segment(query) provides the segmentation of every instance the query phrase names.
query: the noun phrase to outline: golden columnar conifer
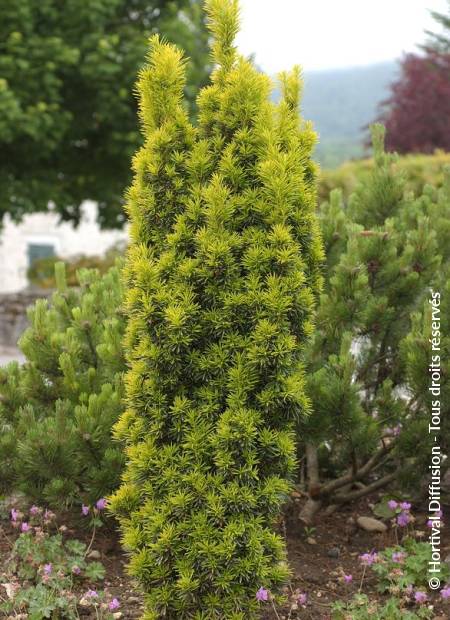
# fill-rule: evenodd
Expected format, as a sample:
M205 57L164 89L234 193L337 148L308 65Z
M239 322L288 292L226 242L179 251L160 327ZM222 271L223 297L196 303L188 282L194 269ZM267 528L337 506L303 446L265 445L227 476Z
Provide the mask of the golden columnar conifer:
M124 543L131 555L130 570L146 592L146 620L195 618L240 619L257 617L259 607L254 594L261 586L276 591L288 575L283 542L272 526L287 495L296 461L293 425L308 410L301 359L304 346L311 332L314 303L320 284L321 243L314 214L316 196L315 169L310 157L316 135L299 117L300 71L280 75L283 96L277 105L270 100L271 81L238 53L232 43L238 30L238 0L210 0L206 3L215 67L210 83L198 96L199 115L197 128L190 123L183 100L185 65L181 51L156 37L151 40L148 61L139 78L140 113L145 143L134 159L134 181L128 193L128 211L131 222L131 241L125 271L128 324L125 345L129 367L126 377L127 408L114 432L126 445L127 464L121 487L110 501L122 524Z

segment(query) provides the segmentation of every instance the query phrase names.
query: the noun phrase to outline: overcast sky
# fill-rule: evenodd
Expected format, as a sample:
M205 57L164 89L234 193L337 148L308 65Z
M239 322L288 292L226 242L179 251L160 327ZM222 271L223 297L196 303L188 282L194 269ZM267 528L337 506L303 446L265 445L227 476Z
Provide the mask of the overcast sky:
M241 0L242 29L238 39L239 48L246 55L255 54L255 60L266 72L274 73L299 63L305 70L314 70L371 64L400 57L403 51L413 51L416 44L424 40L424 29L436 29L434 21L429 14L429 9L446 12L447 0Z

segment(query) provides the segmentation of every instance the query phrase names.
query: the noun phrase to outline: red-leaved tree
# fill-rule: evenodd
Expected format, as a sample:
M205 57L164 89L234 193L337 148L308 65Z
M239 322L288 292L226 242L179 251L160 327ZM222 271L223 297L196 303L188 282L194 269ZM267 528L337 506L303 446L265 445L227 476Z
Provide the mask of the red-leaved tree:
M417 152L430 153L437 149L450 150L450 54L431 50L424 56L409 54L402 60L400 77L391 87L391 97L382 104L382 113L379 119L386 127L386 138L387 148L402 153Z

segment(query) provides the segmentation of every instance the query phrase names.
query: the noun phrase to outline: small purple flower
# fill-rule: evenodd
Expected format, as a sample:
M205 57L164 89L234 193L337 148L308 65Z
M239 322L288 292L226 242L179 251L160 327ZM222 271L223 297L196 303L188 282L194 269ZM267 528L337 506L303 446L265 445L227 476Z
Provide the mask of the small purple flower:
M396 437L400 435L401 429L401 425L397 425L396 427L390 428L391 427L386 428L386 433L389 437L390 436Z
M19 516L19 511L13 508L11 511L11 520L14 522L16 522Z
M378 561L378 554L374 552L371 553L366 553L361 555L360 557L360 561L361 561L363 565L370 566Z
M297 603L302 606L306 606L308 597L306 593L300 593L297 599Z
M45 564L43 568L44 572L46 575L50 575L52 572L53 568L51 563L47 563L49 564Z
M80 567L79 567L76 565L72 567L72 573L75 575L80 575L81 571Z
M409 511L411 508L411 504L408 502L404 502L400 503L400 509L404 511Z
M344 582L348 584L352 582L353 580L353 576L351 574L345 575L344 573Z
M104 498L100 498L96 503L96 508L100 511L104 510L105 509L107 504L107 500Z
M257 592L256 595L256 599L259 601L268 601L269 593L265 588L261 587Z
M24 533L29 531L30 529L30 527L28 523L27 522L23 522L21 525L21 531L24 532Z
M435 523L432 519L428 520L426 524L428 528L432 529L434 527Z
M41 511L41 510L38 506L34 505L32 505L29 511L32 516L34 516L40 513Z
M441 597L445 600L450 599L450 585L447 585L446 587L442 589L440 593Z
M91 589L86 592L85 596L91 598L98 598L98 593L94 590Z
M44 520L47 522L50 522L51 520L55 519L56 516L55 513L49 510L45 510L44 516Z
M414 600L415 598L416 603L421 604L426 602L428 598L426 593L421 591L416 591L414 595Z
M83 505L82 506L81 511L83 516L88 516L90 510L89 506Z
M390 509L391 510L396 510L398 506L398 502L394 500L390 500L389 499L388 506Z
M113 598L111 602L110 602L108 606L111 611L117 610L120 606L120 603L118 599L117 598Z
M406 527L410 521L410 517L408 513L404 512L403 512L399 514L397 518L397 524L401 527Z
M405 552L400 552L402 551L398 552L394 552L392 555L392 558L393 562L397 563L401 563L406 559L407 555Z

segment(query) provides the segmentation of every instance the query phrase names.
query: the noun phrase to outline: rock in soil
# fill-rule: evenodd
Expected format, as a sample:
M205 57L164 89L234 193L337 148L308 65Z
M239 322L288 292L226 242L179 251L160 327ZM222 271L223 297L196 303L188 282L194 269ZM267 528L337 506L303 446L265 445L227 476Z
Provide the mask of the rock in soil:
M328 557L336 559L339 558L340 554L340 549L336 547L333 547L327 551L327 555Z
M101 553L97 550L93 550L91 551L90 551L87 557L90 559L94 559L98 560L101 559Z
M361 516L357 518L357 523L360 528L368 532L380 532L382 533L387 531L387 526L381 521L377 519L370 517Z

